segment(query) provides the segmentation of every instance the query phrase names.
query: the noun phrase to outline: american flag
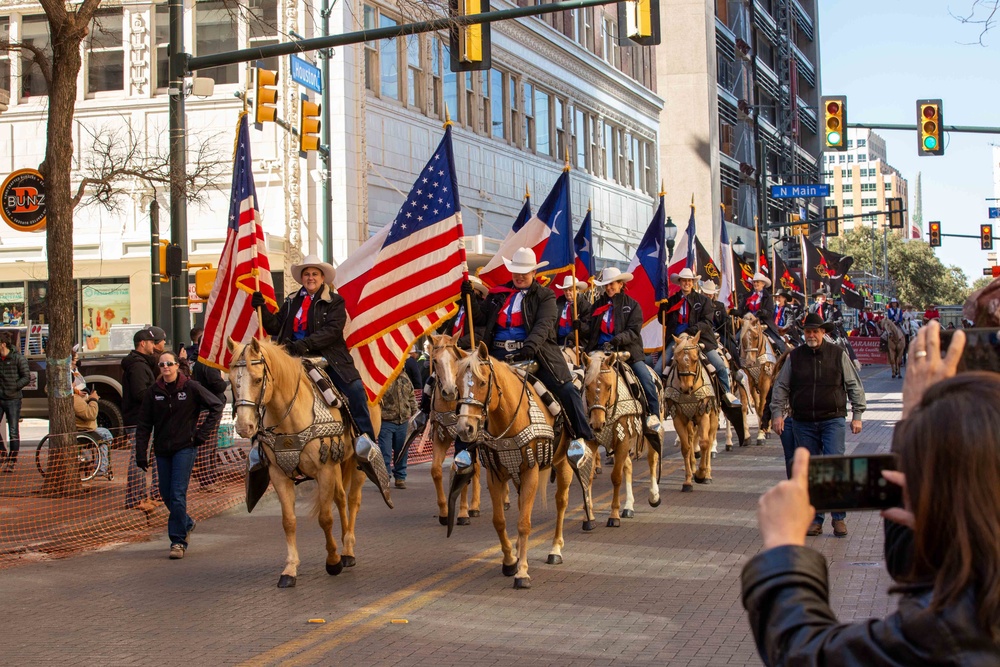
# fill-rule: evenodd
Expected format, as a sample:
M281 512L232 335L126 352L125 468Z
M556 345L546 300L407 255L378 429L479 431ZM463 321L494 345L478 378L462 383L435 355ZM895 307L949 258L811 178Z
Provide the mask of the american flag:
M251 157L247 113L242 113L238 125L227 235L214 285L207 305L204 336L199 351L199 361L223 370L227 370L232 357L226 344L229 337L244 344L259 332L257 313L250 305L252 293L259 289L272 307L277 306L265 242L251 166Z
M402 369L409 349L417 339L454 314L462 282L468 275L450 125L434 154L420 173L401 209L393 221L365 243L338 268L336 279L338 291L345 300L349 321L345 331L346 341L364 383L369 400L374 403Z

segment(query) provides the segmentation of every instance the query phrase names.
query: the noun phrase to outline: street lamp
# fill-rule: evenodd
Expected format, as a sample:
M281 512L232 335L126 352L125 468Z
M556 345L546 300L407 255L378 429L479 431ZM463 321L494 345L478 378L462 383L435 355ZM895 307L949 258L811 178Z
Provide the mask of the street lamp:
M672 259L672 256L674 247L674 243L677 233L677 226L673 223L671 218L668 216L665 228L665 235L668 252L668 260Z
M736 254L737 256L742 258L745 250L745 244L738 235L736 242L732 244L732 249Z

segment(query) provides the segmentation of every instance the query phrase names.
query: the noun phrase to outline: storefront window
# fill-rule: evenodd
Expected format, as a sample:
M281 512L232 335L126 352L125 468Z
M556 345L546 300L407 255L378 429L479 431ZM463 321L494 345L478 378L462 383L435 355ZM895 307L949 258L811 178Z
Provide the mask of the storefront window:
M48 286L47 281L35 281L28 284L28 300L26 317L35 324L48 324L47 293Z
M90 351L104 351L111 350L110 339L111 327L115 325L129 325L132 321L130 307L130 285L126 283L119 284L109 283L83 285L81 291L83 338L84 349Z
M25 292L23 283L12 283L10 284L0 284L0 316L2 316L2 320L0 320L0 326L16 326L22 324L24 319L25 301Z

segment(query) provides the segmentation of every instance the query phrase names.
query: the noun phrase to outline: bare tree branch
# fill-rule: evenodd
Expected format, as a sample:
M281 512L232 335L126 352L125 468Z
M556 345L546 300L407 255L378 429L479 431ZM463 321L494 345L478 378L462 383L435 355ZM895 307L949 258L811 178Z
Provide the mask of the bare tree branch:
M963 24L981 26L980 33L976 42L962 43L969 45L977 44L983 47L987 46L984 39L987 33L997 25L997 15L1000 10L1000 0L974 0L967 14L955 14L949 9L949 15Z
M45 50L33 44L24 42L13 42L4 39L0 39L0 52L21 51L27 51L32 54L34 64L37 64L42 75L48 88L51 84L51 62L48 55ZM22 71L22 77L26 73Z

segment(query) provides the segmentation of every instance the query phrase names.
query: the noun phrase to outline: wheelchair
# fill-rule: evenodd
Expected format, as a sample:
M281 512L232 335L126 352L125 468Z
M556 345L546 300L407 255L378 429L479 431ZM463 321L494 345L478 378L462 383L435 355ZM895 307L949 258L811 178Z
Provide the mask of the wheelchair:
M110 460L104 461L105 456L101 449L102 440L96 432L85 431L76 433L77 459L81 481L88 481L95 478L102 467L106 468L108 481L113 480L114 476ZM50 452L49 442L50 436L46 435L39 443L35 456L36 466L43 478L46 477L49 467L49 458ZM108 454L110 459L110 442L107 442Z

